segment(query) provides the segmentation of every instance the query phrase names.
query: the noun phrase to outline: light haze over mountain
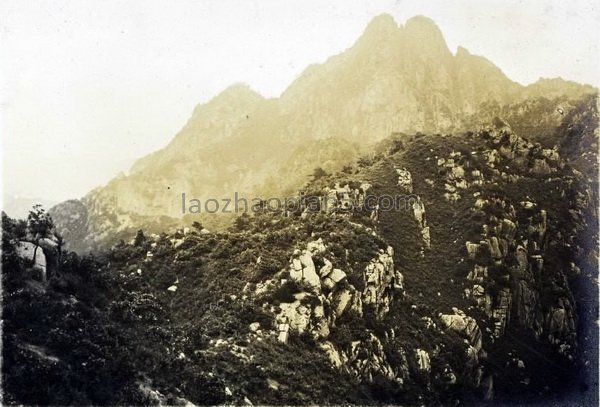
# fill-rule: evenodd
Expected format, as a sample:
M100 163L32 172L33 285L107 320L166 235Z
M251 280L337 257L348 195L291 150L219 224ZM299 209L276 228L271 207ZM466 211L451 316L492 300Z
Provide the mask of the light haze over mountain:
M69 2L2 2L0 9L3 16L0 33L2 44L3 132L6 136L3 145L4 189L7 196L40 197L56 201L80 197L96 186L103 185L120 171L128 171L134 160L164 146L187 119L195 104L208 101L233 82L244 82L266 97L278 97L309 63L321 62L351 45L372 16L388 11L399 23L416 14L431 16L440 27L453 54L461 44L474 54L485 56L502 68L509 78L523 84L533 83L540 77L560 77L598 86L600 10L590 1L560 2L478 1L382 1L280 2L267 0L259 2L227 1L220 2L182 1L172 4L153 2L140 8L115 2L92 2L85 5Z
M70 203L54 210L54 217L60 221L74 211L87 220L76 228L86 230L86 235L101 236L100 230L128 230L163 217L174 219L182 217L181 193L200 199L233 197L235 193L252 198L295 193L318 166L328 172L339 170L361 154L371 151L376 143L394 133L441 133L465 131L489 122L507 106L519 105L509 118L516 131L526 127L530 137L543 138L547 121L557 127L562 117L555 109L567 110L584 94L593 92L594 88L561 80L543 80L526 87L510 80L499 68L483 57L473 55L460 46L455 54L449 50L440 30L431 19L417 15L399 26L390 15L384 14L373 19L352 47L320 64L310 66L277 98L264 98L245 85L233 85L207 103L198 105L185 126L166 147L137 161L129 174L116 177L107 186L95 189L83 198L83 204ZM536 98L557 99L545 107L543 118L526 123L519 122L519 112L527 112L536 106ZM163 221L158 221L159 229L167 226Z
M252 38L267 27L248 23L240 8L225 9L213 2L180 3L191 8L178 20L168 6L159 20L154 20L156 2L132 11L125 3L116 15L142 19L138 27L171 26L167 36L142 35L148 46L133 47L126 35L98 56L123 65L107 78L92 79L76 58L60 60L78 85L80 105L59 92L66 87L59 75L48 82L56 86L56 99L49 103L42 88L26 100L27 110L7 103L10 130L20 127L7 141L8 185L46 197L47 190L65 194L104 176L141 143L128 171L94 185L79 199L61 199L47 210L26 195L6 190L2 214L2 403L9 405L294 405L417 406L598 405L599 146L600 90L566 74L592 63L578 64L577 30L553 40L531 10L583 21L584 6L486 1L423 2L423 8L438 7L433 17L411 12L410 0L393 2L396 13L373 14L374 7L361 6L369 19L345 46L309 61L298 75L274 75L270 94L246 76L231 78L253 64L237 32ZM506 31L523 34L515 44L538 43L541 52L512 50L508 61L451 39L457 28L485 23L478 11L494 14ZM176 94L190 73L209 85L192 110L167 104L156 110L166 78L151 75L162 64ZM322 52L323 27L334 11L308 19L287 1L272 5L268 17L291 16L290 30L305 24ZM92 47L94 30L116 22L94 13L94 4L77 23L94 22L75 43ZM53 71L41 61L87 55L83 48L70 53L32 41L39 52L38 71ZM160 144L153 134L164 132L175 110L190 112ZM207 20L222 35L219 39L186 34ZM280 39L259 38L266 54L278 59ZM445 16L438 25L435 15L454 16L459 3L466 19L456 18L446 38ZM506 45L495 22L486 33L499 51ZM133 111L150 131L112 133L135 122ZM48 112L58 109L53 121L69 129L70 140L48 123ZM35 90L35 73L13 69L25 83ZM537 65L536 82L523 81L523 73ZM147 88L136 92L124 78L130 75ZM199 8L218 19L196 20ZM315 13L331 4L306 2ZM213 56L201 44L217 40ZM291 49L312 48L313 44L288 43ZM560 47L571 41L574 51L562 54ZM266 17L248 15L248 21L263 21ZM147 49L159 51L148 63ZM521 74L514 75L514 64L522 64ZM559 76L552 74L559 54ZM527 59L543 58L544 67ZM102 96L84 91L95 86ZM287 77L285 90L278 82Z

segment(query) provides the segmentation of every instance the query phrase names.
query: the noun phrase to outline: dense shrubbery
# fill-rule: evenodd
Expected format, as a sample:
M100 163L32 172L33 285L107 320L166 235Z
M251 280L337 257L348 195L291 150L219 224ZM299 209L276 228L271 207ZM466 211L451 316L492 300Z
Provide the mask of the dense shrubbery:
M74 254L63 257L61 275L53 276L47 288L28 277L24 265L14 256L14 247L18 236L11 227L3 227L3 320L4 324L3 363L4 403L45 404L115 404L129 399L119 399L127 387L133 389L136 373L130 357L118 344L123 339L119 327L107 317L107 313L92 304L103 302L103 288L95 284L96 278L89 278L96 273L94 261L87 258L80 259ZM3 215L3 226L8 226L12 222ZM88 289L82 290L84 279Z
M174 397L182 386L187 389L185 396L197 403L212 404L225 401L223 388L215 378L210 378L204 373L178 369L166 369L173 358L164 350L178 341L174 334L176 330L170 321L164 299L159 298L152 292L144 292L144 286L155 281L146 281L133 270L137 270L146 251L146 244L140 239L133 245L120 244L115 247L107 257L78 256L73 252L62 256L58 272L52 275L46 285L31 279L26 267L15 252L16 243L24 235L19 230L20 224L3 215L3 334L3 375L4 402L8 404L102 405L145 404L153 402L139 386L151 377L167 397Z
M484 348L493 352L485 362L500 376L498 387L509 392L511 383L504 355L517 346L524 355L536 339L510 327L507 334L523 340L516 345L504 339L492 342L493 320L476 308L463 296L464 279L472 267L466 259L465 241L479 241L483 224L503 215L500 205L473 211L474 189L467 189L458 203L443 200L444 186L434 158L448 156L453 149L469 157L470 168L482 171L485 177L493 177L481 154L493 136L469 133L461 136L403 136L381 146L382 151L335 175L316 170L314 180L306 187L306 196L316 196L337 182L357 188L361 181L370 181L373 193L393 195L398 192L396 168L405 167L412 173L415 192L424 202L431 231L432 249L422 251L421 233L411 211L381 213L377 224L364 213L327 215L323 213L241 215L225 233L202 233L202 225L195 225L193 231L151 237L140 230L131 244L120 242L105 253L83 256L63 252L57 271L45 285L34 279L14 247L27 233L27 223L2 217L3 310L4 330L3 368L4 402L8 404L181 404L188 400L197 404L242 403L245 396L260 404L362 404L451 405L458 399L468 403L476 380L467 360L465 340L453 331L444 331L438 315L457 307L475 317L483 333ZM263 332L275 329L275 317L268 307L295 301L297 294L313 289L289 278L288 263L292 252L322 237L327 252L313 257L318 270L326 258L346 273L347 282L361 292L364 288L363 273L368 262L389 244L395 249L395 266L405 277L406 294L396 296L384 320L376 320L369 305L364 303L362 316L349 310L336 320L327 339L338 348L347 352L355 341L366 341L372 331L380 339L387 359L403 379L402 384L374 374L373 382L359 381L344 370L334 369L311 335L291 332L288 344L278 342L275 335L253 336L250 325L257 322ZM580 198L581 185L559 178L541 182L542 178L525 177L513 183L498 181L495 186L482 186L477 192L484 196L497 196L517 202L534 197L548 209L549 216L548 235L570 236L572 227L597 226L595 212L578 214L570 203ZM556 297L571 295L551 278L576 263L585 271L573 277L579 290L594 300L584 277L596 262L594 243L575 239L570 247L550 240L540 286L542 307L551 307ZM477 261L490 267L486 289L491 295L512 283L508 277L516 260L510 256L502 267L489 262L489 253L480 250ZM430 373L418 369L414 351L422 348L432 356ZM590 118L582 108L572 113L581 119L577 131L588 132ZM550 369L554 364L529 353L525 363ZM255 287L271 279L274 287L255 297ZM320 300L310 293L300 301L310 309ZM524 228L529 216L520 210L516 221ZM589 321L597 321L597 313L577 311ZM594 144L587 133L576 141L586 146ZM587 260L580 258L576 245L590 251ZM447 379L448 366L457 379L454 385ZM590 163L575 161L579 169L588 170ZM572 154L566 140L561 147ZM542 356L551 349L539 349Z

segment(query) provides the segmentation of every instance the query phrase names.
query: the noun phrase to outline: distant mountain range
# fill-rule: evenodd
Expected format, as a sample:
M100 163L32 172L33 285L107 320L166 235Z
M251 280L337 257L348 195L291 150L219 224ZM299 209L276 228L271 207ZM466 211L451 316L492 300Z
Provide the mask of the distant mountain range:
M298 190L318 166L328 172L337 171L361 155L372 152L376 144L392 134L437 133L455 133L474 129L501 114L517 133L526 132L529 138L551 144L554 130L582 96L597 91L593 87L557 79L544 79L526 87L508 79L499 68L483 57L473 55L460 46L454 55L448 48L440 29L429 19L420 15L399 26L391 16L384 14L373 19L352 47L321 64L309 66L279 98L265 99L245 85L233 85L207 103L197 106L188 122L166 147L136 161L128 175L115 178L106 185L92 191L79 201L68 201L51 209L59 228L71 242L79 242L73 249L88 249L100 242L131 234L138 227L158 231L192 221L181 219L181 193L206 198L230 197L236 192L245 196L288 194ZM206 221L218 227L214 217Z

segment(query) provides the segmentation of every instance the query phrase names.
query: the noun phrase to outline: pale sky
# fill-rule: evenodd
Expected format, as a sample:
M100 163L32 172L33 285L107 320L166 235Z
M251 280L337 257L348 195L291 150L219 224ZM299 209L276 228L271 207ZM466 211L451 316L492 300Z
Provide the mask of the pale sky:
M540 77L560 77L600 86L600 8L597 1L523 1L509 0L287 1L278 0L194 1L0 1L0 128L2 132L2 158L4 194L43 198L56 201L81 197L94 187L104 184L120 171L127 171L134 160L165 145L185 123L196 104L207 101L233 82L244 82L265 96L278 96L308 64L320 62L352 45L372 17L387 11L401 24L410 17L421 14L432 18L441 29L451 50L462 44L472 53L486 56L512 79L524 84L532 83Z

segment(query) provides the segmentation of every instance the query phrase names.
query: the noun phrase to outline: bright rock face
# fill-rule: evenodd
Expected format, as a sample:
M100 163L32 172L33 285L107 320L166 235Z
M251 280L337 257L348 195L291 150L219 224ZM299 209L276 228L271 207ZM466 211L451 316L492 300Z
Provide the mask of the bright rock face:
M402 286L403 279L400 274L395 268L393 257L393 249L389 246L386 253L381 249L379 255L370 262L365 269L364 276L365 288L363 292L363 303L368 304L373 306L376 312L377 317L382 319L389 310L389 305L394 294L394 290Z
M289 324L289 327L299 333L307 332L312 327L311 320L317 307L313 308L309 305L302 302L308 296L312 296L311 294L303 293L295 294L295 301L291 303L282 303L279 305L280 311L276 319L282 323ZM317 301L321 300L317 296Z
M400 168L402 169L396 169L396 171L398 178L397 184L399 185L404 192L409 193L409 194L413 192L413 185L412 176L410 172L404 168Z
M363 307L360 293L355 289L352 285L348 284L329 294L328 299L329 299L336 318L340 317L349 310L355 311L356 315L363 316Z
M346 273L340 269L334 268L332 263L326 258L322 258L322 265L317 273L312 255L320 255L325 252L326 248L321 239L317 241L307 243L307 249L302 251L296 250L290 261L290 277L297 281L303 281L313 288L314 293L310 294L325 298L332 308L333 312L333 319L342 315L350 309L362 316L363 311L363 304L371 305L380 319L387 313L395 291L403 290L403 276L395 268L393 258L393 249L389 246L386 251L380 250L379 254L368 264L363 274L365 288L363 292L359 293L354 286L348 283ZM293 329L304 331L308 325L310 317L310 310L305 307L299 309L299 303L282 305L283 312L290 321L290 325ZM327 293L327 298L321 295L322 289Z
M39 277L42 282L46 281L47 266L47 262L46 257L42 248L38 246L36 250L36 244L29 242L19 242L17 247L17 251L18 255L26 261L31 263L32 267L35 271L39 272Z
M423 242L424 247L428 249L431 248L431 244L430 229L427 225L426 227L422 228L421 233L421 235Z
M333 366L344 369L362 380L372 381L375 376L382 375L390 380L401 380L395 376L399 374L404 376L409 373L403 371L399 373L392 368L387 358L380 339L373 333L369 333L366 340L353 342L346 348L341 349L328 340L337 320L351 311L355 317L363 318L365 305L370 305L378 319L383 318L387 312L396 292L403 292L403 276L395 270L392 247L388 247L386 251L380 250L378 254L367 266L363 274L365 290L361 292L348 282L348 277L344 271L338 268L327 258L327 245L320 239L308 243L305 250L296 250L290 260L290 276L293 280L306 283L306 290L293 295L293 302L280 302L277 306L271 305L270 309L275 313L275 330L279 341L287 342L290 332L308 333L316 340L320 341L320 347L330 360ZM277 283L271 280L256 285L255 294L262 295L277 289ZM319 265L317 273L315 263Z
M354 372L356 376L361 377L372 383L375 374L382 375L391 380L395 379L395 374L394 370L390 365L385 354L382 344L378 337L370 331L366 340L353 342L347 356L349 369Z
M344 369L355 377L372 383L375 376L382 376L390 380L401 381L401 376L407 374L403 371L399 372L392 367L386 355L382 344L379 338L371 332L367 332L365 340L352 342L347 350L342 350L336 347L332 342L326 341L320 345L333 366ZM402 366L407 366L406 360Z
M313 254L318 253L324 248L322 241L308 243L307 249L302 251L296 250L293 255L290 266L290 277L295 280L301 281L299 280L305 281L313 287L316 291L320 291L321 287L321 281L318 275L312 258Z
M424 227L425 225L425 208L420 198L418 199L413 204L413 213L414 219L418 222L419 226Z
M346 278L346 273L339 269L332 269L329 271L324 271L324 273L322 268L320 275L322 279L323 285L330 290L331 290L338 284Z
M446 327L458 333L468 340L470 345L477 350L478 353L482 348L482 333L475 319L466 315L463 311L453 308L454 314L444 314L440 315L440 319Z
M420 349L416 349L415 354L419 370L426 372L428 372L431 370L431 366L430 357L427 351Z

